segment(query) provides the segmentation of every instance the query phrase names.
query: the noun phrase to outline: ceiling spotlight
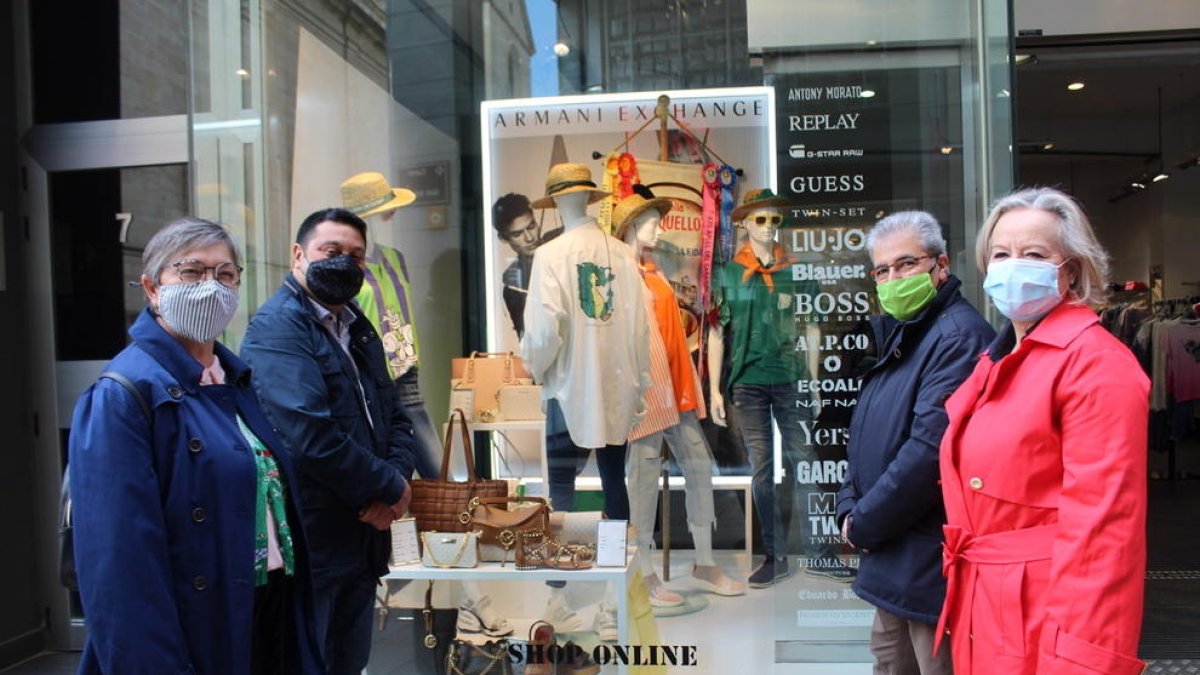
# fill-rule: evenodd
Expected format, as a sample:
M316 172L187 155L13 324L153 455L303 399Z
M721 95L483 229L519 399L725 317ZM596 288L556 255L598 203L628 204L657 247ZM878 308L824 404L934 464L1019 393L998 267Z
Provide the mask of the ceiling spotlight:
M869 47L873 47L878 45L878 41L873 39L871 40L867 40L865 44Z
M1079 91L1085 89L1085 83L1081 81L1077 81L1068 84L1066 88L1070 91Z
M555 54L559 57L564 57L568 55L571 51L569 45L562 41L558 41L553 46L553 50Z
M1156 183L1165 180L1169 178L1169 174L1164 172L1160 172L1152 178L1152 182Z
M1144 190L1146 186L1144 183L1139 182L1135 181L1130 184L1133 189L1140 190Z
M997 94L997 98L1007 98L1011 96L1010 90L1005 89L1001 89Z
M1030 54L1016 54L1014 57L1014 63L1019 66L1019 65L1023 65L1032 61L1032 62L1036 63L1036 60L1034 56Z
M244 79L249 78L249 71L244 68L239 68L235 71L235 75L236 75Z
M943 155L947 155L952 154L953 150L953 146L941 146L940 151Z
M870 89L863 89L860 93L860 98L871 98L875 96L876 92Z
M1042 150L1047 151L1052 150L1055 146L1055 144L1051 142L1046 143L1042 145Z

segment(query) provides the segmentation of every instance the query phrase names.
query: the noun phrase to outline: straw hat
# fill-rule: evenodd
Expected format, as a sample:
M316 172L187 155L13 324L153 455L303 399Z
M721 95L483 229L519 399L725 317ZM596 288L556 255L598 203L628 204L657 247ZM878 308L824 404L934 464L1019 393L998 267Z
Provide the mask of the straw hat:
M731 221L739 222L752 211L763 208L784 208L790 206L790 201L785 197L776 195L768 188L749 191L743 198L742 205L734 209L731 214Z
M553 197L560 195L583 191L592 192L588 204L593 203L602 199L611 193L600 189L592 179L591 171L586 165L574 163L561 163L555 165L550 169L546 179L546 195L532 203L533 208L542 209L555 207Z
M403 188L392 188L383 174L376 172L363 172L350 177L341 184L342 203L344 208L363 218L411 204L417 197L413 191Z
M623 239L628 227L636 218L649 209L656 209L662 217L673 207L670 199L656 198L648 187L639 184L634 186L635 193L629 195L617 203L613 210L612 217L612 225L614 236L619 239Z

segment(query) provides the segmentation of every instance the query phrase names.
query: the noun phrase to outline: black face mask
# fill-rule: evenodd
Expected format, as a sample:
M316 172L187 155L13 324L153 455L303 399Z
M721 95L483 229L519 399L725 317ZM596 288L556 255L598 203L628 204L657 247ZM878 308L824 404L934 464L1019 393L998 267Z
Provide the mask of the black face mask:
M335 257L309 262L305 276L306 283L309 291L317 300L329 305L344 305L357 295L364 281L364 272L350 255L341 255Z

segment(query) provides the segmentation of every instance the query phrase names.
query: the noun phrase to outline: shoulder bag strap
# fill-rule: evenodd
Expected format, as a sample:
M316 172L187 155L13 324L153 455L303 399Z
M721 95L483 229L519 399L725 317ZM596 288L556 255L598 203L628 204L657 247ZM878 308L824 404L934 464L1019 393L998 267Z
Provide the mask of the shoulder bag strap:
M115 371L105 371L100 374L99 378L104 378L112 380L123 386L132 396L138 404L140 409L148 422L152 422L153 418L151 409L141 392L138 389L127 377L120 373Z

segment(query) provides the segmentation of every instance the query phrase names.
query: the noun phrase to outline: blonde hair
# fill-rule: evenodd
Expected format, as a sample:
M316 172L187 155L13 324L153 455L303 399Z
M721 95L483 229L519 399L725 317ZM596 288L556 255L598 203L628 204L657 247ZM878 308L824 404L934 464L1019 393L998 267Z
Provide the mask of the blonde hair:
M1093 229L1081 206L1070 196L1059 190L1047 187L1035 187L1014 192L996 201L976 241L976 261L980 271L986 273L990 253L991 237L997 222L1009 211L1025 208L1045 211L1055 216L1058 223L1058 239L1064 255L1079 270L1067 293L1074 304L1102 305L1107 299L1107 282L1109 275L1109 256L1096 237Z

